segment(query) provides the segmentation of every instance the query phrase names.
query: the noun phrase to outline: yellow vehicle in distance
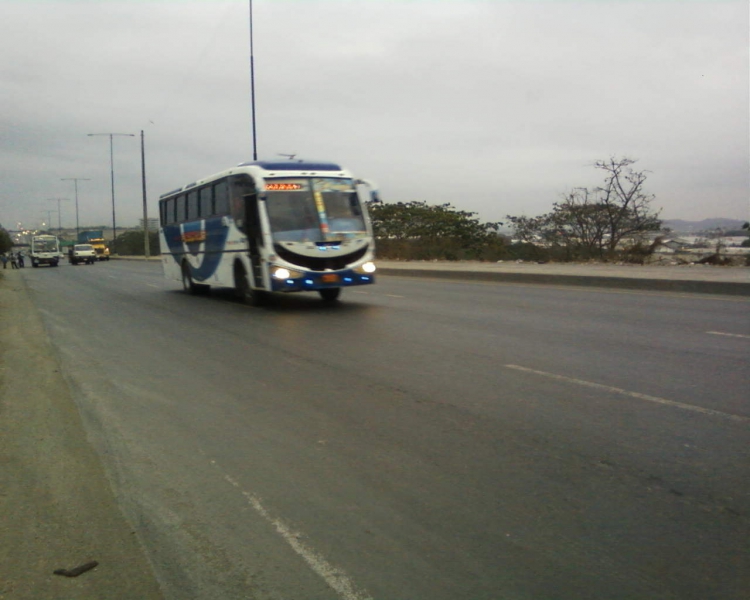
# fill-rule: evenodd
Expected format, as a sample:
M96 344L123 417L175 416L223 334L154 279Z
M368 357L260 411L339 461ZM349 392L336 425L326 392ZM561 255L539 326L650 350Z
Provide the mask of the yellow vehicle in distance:
M94 249L96 253L98 261L108 261L110 257L110 251L103 238L97 238L91 239L88 242Z
M79 233L78 238L78 244L90 244L94 249L98 261L108 261L110 258L110 251L103 237L103 233L100 229L95 231L84 231Z

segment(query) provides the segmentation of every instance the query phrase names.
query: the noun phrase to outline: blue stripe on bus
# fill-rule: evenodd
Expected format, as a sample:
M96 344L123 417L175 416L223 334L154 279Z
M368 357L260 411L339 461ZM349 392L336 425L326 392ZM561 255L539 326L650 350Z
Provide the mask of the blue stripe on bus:
M201 257L199 267L190 267L191 275L195 281L201 282L206 280L212 276L221 261L222 255L226 248L226 244L229 228L222 224L221 217L179 225L164 226L164 236L173 259L179 264L183 255L188 253L195 258ZM202 237L201 241L190 241L188 240Z

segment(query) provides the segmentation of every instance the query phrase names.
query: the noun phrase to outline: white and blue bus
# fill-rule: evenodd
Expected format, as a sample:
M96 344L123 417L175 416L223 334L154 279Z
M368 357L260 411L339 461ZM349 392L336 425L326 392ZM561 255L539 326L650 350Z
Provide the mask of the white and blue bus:
M249 162L194 182L160 196L160 246L165 278L181 282L188 293L199 293L215 286L232 287L243 301L249 304L261 304L269 292L294 292L317 291L324 300L333 301L338 298L342 288L375 283L374 237L366 206L368 200L378 198L372 182L356 179L336 163L291 161L261 161Z

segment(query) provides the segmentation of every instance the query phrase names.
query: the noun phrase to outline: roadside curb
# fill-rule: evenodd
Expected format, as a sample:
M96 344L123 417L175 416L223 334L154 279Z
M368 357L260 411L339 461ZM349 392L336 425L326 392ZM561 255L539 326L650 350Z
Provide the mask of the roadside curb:
M143 256L110 256L110 260L120 260L131 261L148 262L152 262L161 261L161 255L157 255L155 256L151 256L147 258Z
M750 282L708 281L673 279L615 277L609 276L525 273L491 272L472 270L452 270L379 267L377 273L386 276L412 277L455 280L482 281L502 283L520 283L525 284L579 286L639 290L664 291L708 294L750 296Z

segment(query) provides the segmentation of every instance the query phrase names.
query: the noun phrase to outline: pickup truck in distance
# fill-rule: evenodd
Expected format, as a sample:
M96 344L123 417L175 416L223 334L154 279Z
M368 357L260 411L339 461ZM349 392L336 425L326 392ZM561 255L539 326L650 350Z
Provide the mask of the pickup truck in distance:
M88 244L77 244L70 250L69 257L69 261L72 265L76 265L80 263L93 264L97 259L97 255L92 245Z

